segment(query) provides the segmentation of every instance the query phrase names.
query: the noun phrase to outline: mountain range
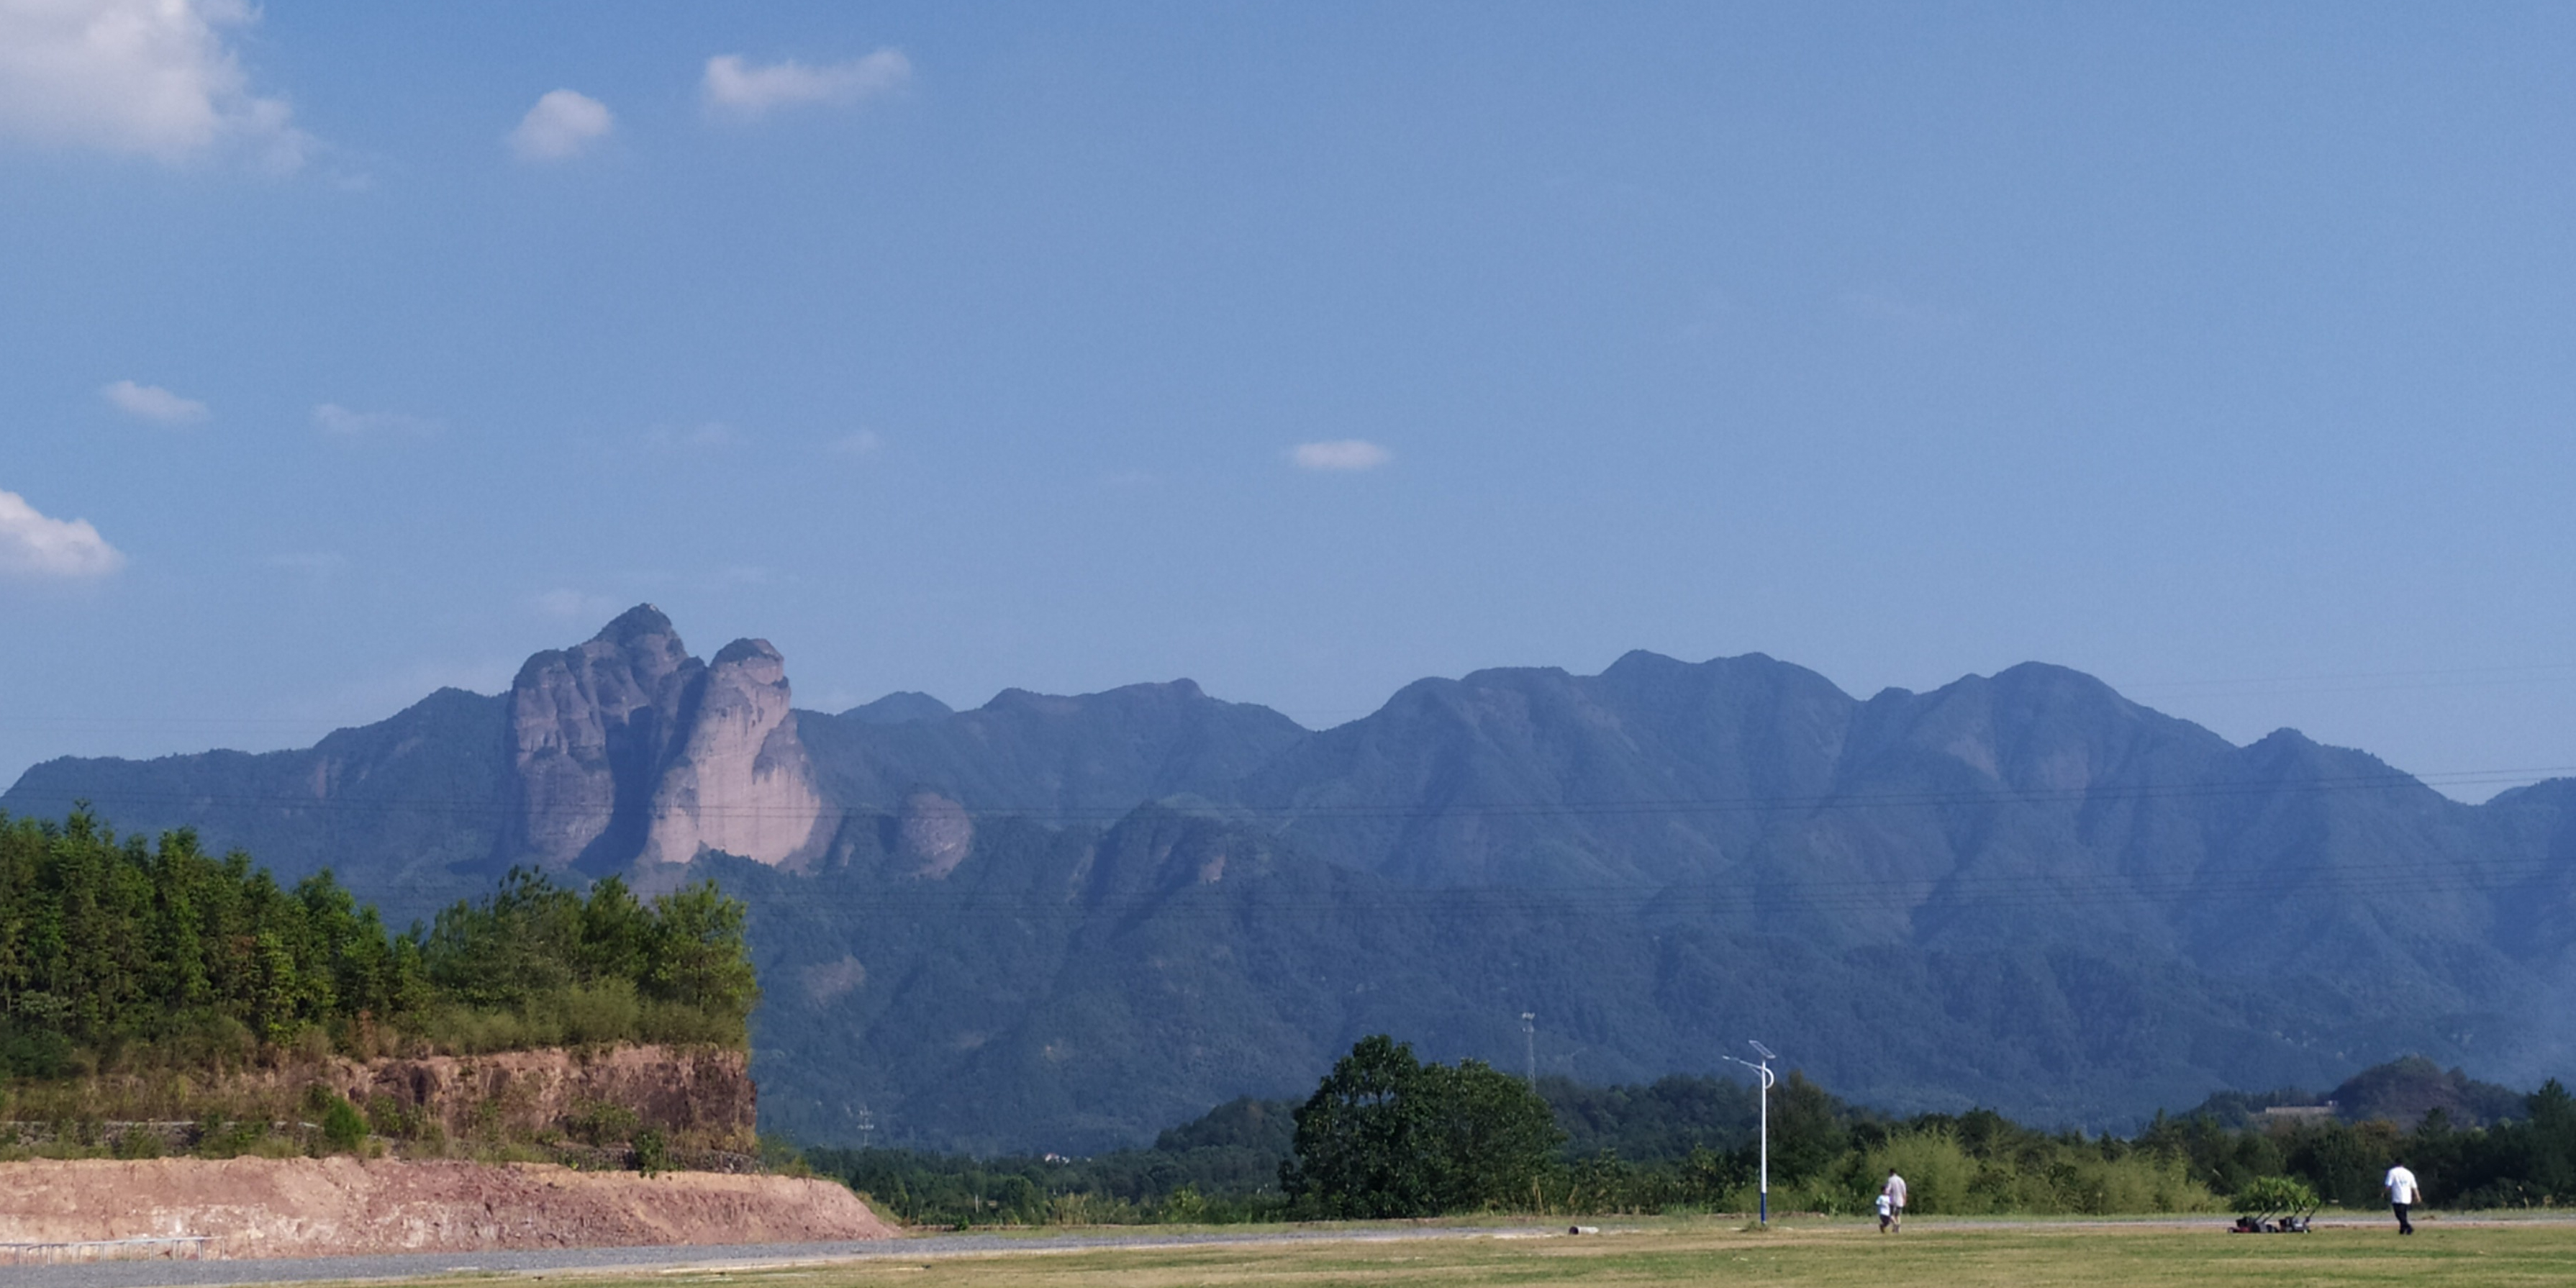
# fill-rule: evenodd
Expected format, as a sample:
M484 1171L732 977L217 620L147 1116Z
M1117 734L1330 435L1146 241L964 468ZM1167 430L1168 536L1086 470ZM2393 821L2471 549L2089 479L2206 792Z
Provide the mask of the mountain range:
M699 661L660 611L641 605L578 646L532 656L503 695L442 690L388 719L295 751L47 761L0 796L0 810L58 816L80 799L125 830L188 826L291 877L325 866L400 921L481 889L515 863L658 889L709 876L748 901L766 998L754 1031L764 1127L820 1142L1085 1152L1138 1142L1231 1097L1298 1094L1358 1035L1392 1031L1432 1058L1473 1057L1599 1083L1722 1070L1757 1037L1845 1097L1899 1112L1987 1105L2024 1119L2108 1127L2226 1090L2324 1084L2409 1052L2519 1085L2568 1071L2576 1032L2576 781L2556 780L2464 805L2370 756L2281 731L2246 746L2131 702L2090 676L2045 664L1856 699L1812 671L1756 654L1697 663L1632 652L1596 676L1522 667L1412 683L1369 716L1320 732L1181 680L1068 697L1009 690L969 712L905 692L836 714L795 709L779 651L742 639Z

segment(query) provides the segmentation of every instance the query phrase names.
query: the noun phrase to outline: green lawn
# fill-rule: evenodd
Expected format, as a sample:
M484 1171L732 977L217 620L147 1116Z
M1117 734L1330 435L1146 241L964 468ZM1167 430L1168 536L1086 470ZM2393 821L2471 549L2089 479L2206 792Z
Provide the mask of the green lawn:
M2401 1240L2387 1226L2326 1228L2307 1236L2231 1236L2214 1217L2191 1226L2042 1224L1980 1227L1919 1220L1901 1236L1882 1237L1866 1224L1794 1221L1757 1234L1713 1221L1658 1221L1582 1238L1444 1237L1382 1241L1299 1241L1191 1248L1052 1251L1038 1244L1025 1251L898 1258L715 1274L577 1275L584 1285L657 1285L713 1280L751 1288L864 1288L1196 1288L1201 1285L1353 1288L1562 1284L1616 1286L1746 1284L1781 1285L2173 1285L2179 1288L2222 1288L2227 1285L2561 1285L2576 1280L2576 1224L2424 1222L2412 1239Z

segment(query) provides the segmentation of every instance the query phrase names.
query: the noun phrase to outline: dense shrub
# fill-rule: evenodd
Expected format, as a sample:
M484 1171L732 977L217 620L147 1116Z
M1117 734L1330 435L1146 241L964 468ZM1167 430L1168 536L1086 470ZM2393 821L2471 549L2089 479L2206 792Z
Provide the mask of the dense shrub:
M742 1044L757 990L744 947L744 906L705 883L643 902L613 877L576 892L527 869L512 870L492 895L446 908L429 927L393 934L325 870L285 888L243 854L205 855L192 831L120 838L83 811L60 823L0 816L0 1076L45 1080L137 1063L191 1068L235 1064L264 1050L372 1055L405 1046L462 1053L625 1040Z

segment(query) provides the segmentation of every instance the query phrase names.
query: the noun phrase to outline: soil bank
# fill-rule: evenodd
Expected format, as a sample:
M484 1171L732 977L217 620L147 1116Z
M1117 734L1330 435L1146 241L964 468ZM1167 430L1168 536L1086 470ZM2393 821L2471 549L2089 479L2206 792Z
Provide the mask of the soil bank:
M619 1246L838 1241L893 1237L898 1233L844 1186L817 1179L699 1173L582 1172L554 1165L335 1159L41 1160L0 1164L0 1262L59 1259L60 1252L29 1245L95 1244L121 1240L196 1238L204 1241L165 1250L178 1255L234 1258Z

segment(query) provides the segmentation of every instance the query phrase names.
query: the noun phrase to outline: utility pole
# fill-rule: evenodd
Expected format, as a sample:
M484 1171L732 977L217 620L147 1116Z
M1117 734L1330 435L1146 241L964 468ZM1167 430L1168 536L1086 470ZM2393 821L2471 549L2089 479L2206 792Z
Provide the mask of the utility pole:
M1728 1056L1720 1057L1756 1070L1759 1077L1760 1101L1759 1222L1767 1228L1768 1167L1767 1162L1767 1094L1774 1084L1774 1075L1767 1065L1779 1057L1760 1041L1748 1041L1760 1058L1759 1064Z
M1530 1087L1535 1091L1536 1085L1536 1074L1534 1032L1535 1013L1526 1011L1521 1014L1522 1027L1524 1031L1527 1063L1527 1076Z

